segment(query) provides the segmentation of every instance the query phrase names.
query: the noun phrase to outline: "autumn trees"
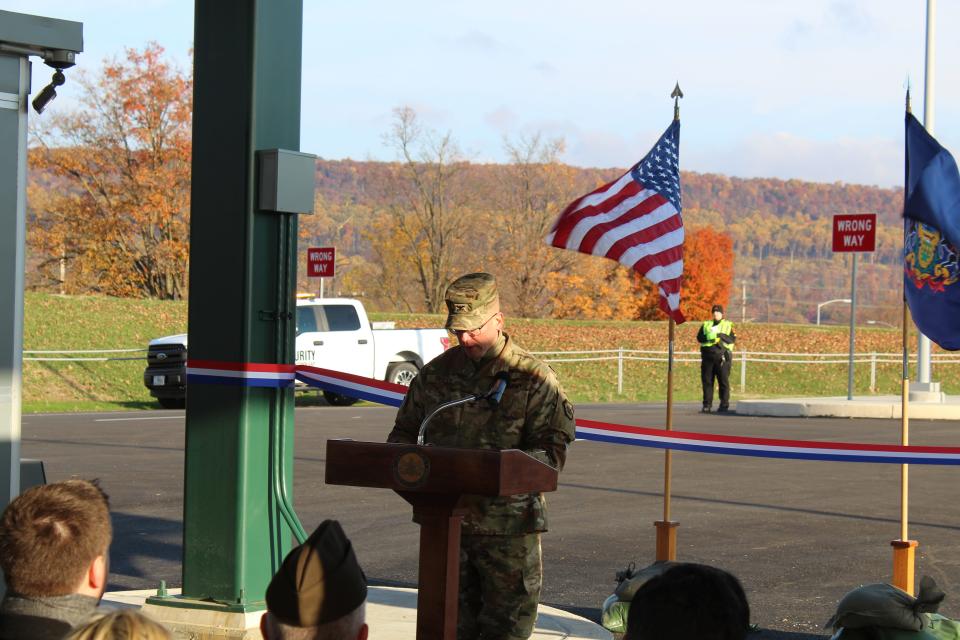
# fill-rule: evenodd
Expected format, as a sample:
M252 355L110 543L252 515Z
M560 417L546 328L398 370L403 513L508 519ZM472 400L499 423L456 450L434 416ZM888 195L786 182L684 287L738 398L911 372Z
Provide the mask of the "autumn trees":
M29 243L40 278L59 283L66 292L94 292L112 295L174 299L186 296L192 94L191 78L164 61L162 48L153 43L141 51L127 50L124 59L107 62L97 77L81 76L78 106L73 111L51 110L38 120L32 134L30 169L40 177L31 182L28 194L30 206Z
M316 215L300 218L300 247L334 245L338 250L337 276L326 291L364 297L374 310L440 311L444 286L452 277L469 270L486 269L498 272L505 304L517 316L661 319L655 290L641 277L609 261L546 247L543 238L559 211L573 199L618 176L623 169L583 169L560 163L564 141L533 134L504 140L504 164L477 164L461 151L452 134L431 131L410 107L397 109L385 140L395 152L394 162L318 161ZM75 104L63 103L33 119L28 200L29 286L63 292L177 298L187 295L191 77L166 62L161 48L152 44L141 51L131 50L81 81L82 92ZM700 317L709 304L729 302L731 283L748 283L745 317L768 321L809 322L818 300L847 296L849 267L830 251L829 223L832 213L876 211L879 215L877 250L861 260L861 305L866 317L891 323L899 301L902 264L901 190L852 185L741 178L681 172L687 240L682 308L688 317ZM318 283L302 276L300 288L315 291Z
M490 262L498 264L502 274L500 284L507 296L513 299L512 313L524 317L535 317L541 314L550 299L549 282L551 274L564 273L573 262L573 255L547 246L544 241L558 215L575 195L574 169L559 162L565 146L563 139L545 139L540 133L503 140L509 163L499 172L499 208L508 213L502 217Z
M377 253L384 276L391 276L393 288L403 286L397 280L411 280L415 282L425 310L436 313L443 309L443 297L446 286L457 274L465 256L463 241L469 234L470 192L461 175L464 159L458 145L449 132L440 134L422 126L415 111L409 107L394 109L394 123L384 139L400 156L393 179L396 196L388 205L386 215L381 218L384 232L370 238Z

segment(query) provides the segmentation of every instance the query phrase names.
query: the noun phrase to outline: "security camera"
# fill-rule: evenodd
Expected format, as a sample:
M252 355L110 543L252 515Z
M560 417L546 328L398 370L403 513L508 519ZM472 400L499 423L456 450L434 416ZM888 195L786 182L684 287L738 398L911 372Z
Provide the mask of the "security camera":
M44 52L43 56L45 64L55 69L51 82L45 87L41 91L32 102L33 107L38 114L41 114L49 103L57 97L56 87L62 86L65 82L65 77L61 70L74 66L75 62L75 52L64 50L49 50Z
M61 86L65 83L65 76L58 68L53 75L51 82L41 90L41 92L36 96L32 102L33 107L38 114L42 114L48 104L57 97L56 87Z
M46 65L58 70L62 70L74 66L75 62L76 53L73 51L58 49L44 51L43 58Z

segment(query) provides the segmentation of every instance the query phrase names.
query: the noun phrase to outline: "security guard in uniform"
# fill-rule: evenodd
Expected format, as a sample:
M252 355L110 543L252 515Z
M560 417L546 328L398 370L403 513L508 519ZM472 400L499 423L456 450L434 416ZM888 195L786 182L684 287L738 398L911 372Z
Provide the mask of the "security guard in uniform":
M718 412L729 412L729 379L732 363L732 351L736 338L732 322L723 318L723 307L716 303L712 308L713 319L704 321L697 335L701 354L701 377L703 393L702 412L708 413L712 410L714 378L718 381L720 401Z
M432 417L424 435L426 442L442 446L491 449L520 449L559 470L564 466L567 444L574 439L574 411L551 368L520 348L504 331L496 280L488 273L471 273L455 280L444 295L448 311L446 327L454 333L460 343L425 365L410 386L387 442L415 443L422 420L442 403L489 391L500 377L507 375L508 384L498 405L474 401L445 410ZM534 630L542 580L540 533L547 530L546 507L541 493L499 497L466 496L461 540L458 639L509 640L528 638Z

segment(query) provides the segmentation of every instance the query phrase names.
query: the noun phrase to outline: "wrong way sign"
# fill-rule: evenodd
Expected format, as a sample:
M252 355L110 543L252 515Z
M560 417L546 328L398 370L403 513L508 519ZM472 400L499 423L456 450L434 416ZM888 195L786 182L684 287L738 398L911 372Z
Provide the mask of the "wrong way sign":
M832 247L834 252L871 252L875 251L876 225L876 213L866 213L864 214L838 214L833 217Z
M320 247L318 248L308 248L307 253L307 273L308 277L333 277L335 269L335 247Z

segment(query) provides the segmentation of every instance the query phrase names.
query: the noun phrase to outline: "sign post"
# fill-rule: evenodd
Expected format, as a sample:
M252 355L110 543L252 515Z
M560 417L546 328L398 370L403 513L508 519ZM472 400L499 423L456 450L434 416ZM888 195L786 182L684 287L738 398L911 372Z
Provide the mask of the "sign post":
M852 252L850 329L849 336L848 389L847 400L853 400L854 371L856 291L857 260L859 252L871 252L875 251L876 225L876 214L869 213L865 214L840 214L833 217L833 225L832 246L834 252Z
M320 298L324 298L324 278L330 277L331 279L335 274L335 247L316 247L307 249L307 273L308 277L316 277L320 278L320 290L319 294Z

